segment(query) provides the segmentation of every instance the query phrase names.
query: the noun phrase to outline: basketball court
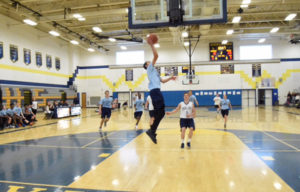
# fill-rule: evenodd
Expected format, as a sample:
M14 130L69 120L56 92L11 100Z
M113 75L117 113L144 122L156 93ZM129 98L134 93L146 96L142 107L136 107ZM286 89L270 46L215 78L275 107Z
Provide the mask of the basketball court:
M194 0L147 1L143 0L107 0L70 1L4 0L0 2L0 91L1 105L8 109L13 105L20 104L26 114L26 105L37 102L36 122L28 125L8 123L1 119L0 142L0 192L127 192L131 191L146 192L154 191L193 192L243 191L247 192L300 191L300 106L299 102L300 90L299 82L300 78L300 2L293 0L278 1ZM154 69L161 79L170 79L160 87L166 112L173 111L184 98L185 93L191 91L199 104L194 117L195 129L190 146L181 147L180 113L164 116L157 130L156 145L147 132L150 127L149 109L143 107L143 114L137 126L134 115L139 93L145 104L149 95L157 107L150 87L147 71L142 67L145 61L154 61L155 53L148 40L157 34L158 42L153 44L159 56ZM218 95L229 98L231 106L226 124L213 99ZM104 101L111 97L111 116L108 122L100 125ZM184 145L191 141L185 136ZM49 112L52 103L57 107ZM109 90L109 97L105 97L105 90ZM5 117L0 109L0 118Z

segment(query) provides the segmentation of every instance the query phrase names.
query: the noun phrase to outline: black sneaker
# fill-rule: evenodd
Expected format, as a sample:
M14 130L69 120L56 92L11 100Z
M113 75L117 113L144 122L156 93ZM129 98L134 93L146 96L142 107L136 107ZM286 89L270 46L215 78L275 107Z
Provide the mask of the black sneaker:
M181 143L181 148L184 148L184 143Z
M188 148L192 147L191 146L190 142L187 142L187 143Z
M150 138L153 142L153 143L157 144L156 135L155 133L154 135L150 129L146 131L146 133Z

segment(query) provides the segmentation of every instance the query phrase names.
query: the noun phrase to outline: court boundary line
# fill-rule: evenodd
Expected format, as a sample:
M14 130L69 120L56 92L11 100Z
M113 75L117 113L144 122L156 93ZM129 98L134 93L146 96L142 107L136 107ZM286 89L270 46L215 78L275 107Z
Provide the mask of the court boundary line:
M300 149L299 149L296 147L288 143L287 143L284 141L268 133L264 131L261 131L262 133L268 136L281 143L291 148L292 148L297 151L300 151Z
M86 144L80 147L81 148L87 148L88 146L93 144L104 139L105 138L109 137L108 136L113 134L117 132L111 132L106 135L93 141Z

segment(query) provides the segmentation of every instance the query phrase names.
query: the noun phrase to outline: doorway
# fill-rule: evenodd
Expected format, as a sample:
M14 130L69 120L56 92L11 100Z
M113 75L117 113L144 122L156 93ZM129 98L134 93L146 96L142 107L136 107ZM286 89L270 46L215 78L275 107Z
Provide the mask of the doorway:
M259 89L258 92L258 105L271 106L272 106L272 89Z
M82 101L81 99L82 103L82 108L86 108L86 94L84 91L81 95Z
M25 90L24 93L24 105L31 105L32 103L32 92L29 90Z
M250 90L242 90L242 106L245 107L255 106L256 104L256 90L252 89Z

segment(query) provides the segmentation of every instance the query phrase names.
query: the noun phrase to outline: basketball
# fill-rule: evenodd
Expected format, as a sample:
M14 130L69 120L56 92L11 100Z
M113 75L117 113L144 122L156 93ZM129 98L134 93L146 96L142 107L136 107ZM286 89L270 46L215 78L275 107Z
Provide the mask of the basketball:
M158 42L158 38L157 35L153 34L150 34L148 38L147 39L148 44L156 44Z

